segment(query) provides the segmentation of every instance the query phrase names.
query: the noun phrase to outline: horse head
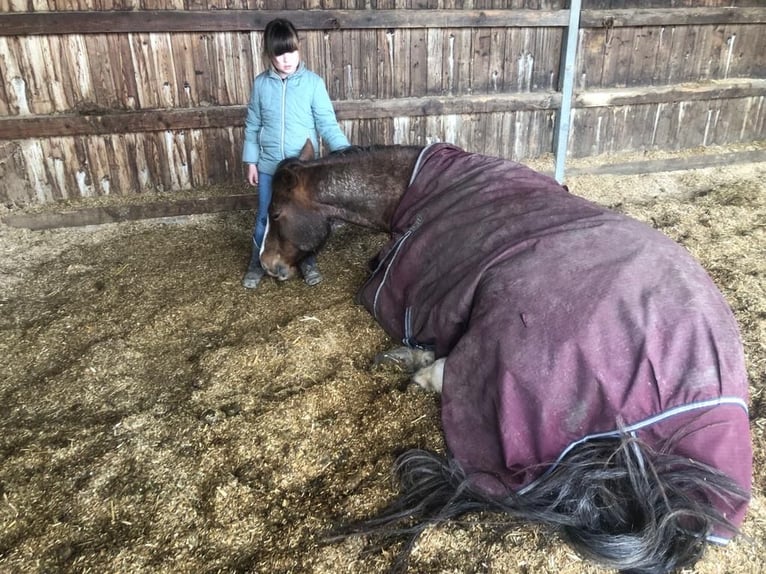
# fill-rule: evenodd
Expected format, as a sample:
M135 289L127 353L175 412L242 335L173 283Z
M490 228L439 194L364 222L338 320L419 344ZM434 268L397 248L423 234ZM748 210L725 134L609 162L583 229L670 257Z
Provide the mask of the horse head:
M280 280L290 279L296 275L299 263L309 254L319 249L329 237L331 229L330 218L322 212L321 205L315 201L316 183L306 162L314 157L314 147L308 139L298 158L284 160L278 167L273 177L272 194L267 227L260 254L261 265L268 274Z

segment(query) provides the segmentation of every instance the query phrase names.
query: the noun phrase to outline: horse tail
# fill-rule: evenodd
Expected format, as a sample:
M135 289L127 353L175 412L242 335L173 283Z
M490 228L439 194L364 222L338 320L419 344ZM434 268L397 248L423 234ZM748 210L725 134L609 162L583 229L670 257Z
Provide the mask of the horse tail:
M440 524L474 511L501 513L510 517L501 527L509 528L519 521L537 523L553 529L580 554L602 565L630 574L666 573L695 564L703 554L707 536L715 530L736 534L737 530L712 504L713 500L734 502L748 499L748 494L728 476L709 466L672 453L669 449L655 450L634 437L626 435L618 438L587 441L573 448L566 457L534 483L534 487L500 497L493 497L478 490L456 461L425 450L408 450L398 457L395 469L401 483L402 495L379 515L352 526L346 534L371 534L378 549L403 539L405 543L391 571L406 572L409 554L419 536L428 526Z

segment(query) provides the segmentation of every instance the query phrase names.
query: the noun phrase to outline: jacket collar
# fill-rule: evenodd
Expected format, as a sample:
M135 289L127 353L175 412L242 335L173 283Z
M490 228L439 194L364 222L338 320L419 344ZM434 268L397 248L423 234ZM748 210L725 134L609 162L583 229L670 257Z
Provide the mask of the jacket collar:
M297 70L284 79L288 79L299 76L303 74L306 68L304 63L302 59L297 69ZM272 64L270 64L268 70L268 74L270 78L273 78L281 81L283 79L277 72Z

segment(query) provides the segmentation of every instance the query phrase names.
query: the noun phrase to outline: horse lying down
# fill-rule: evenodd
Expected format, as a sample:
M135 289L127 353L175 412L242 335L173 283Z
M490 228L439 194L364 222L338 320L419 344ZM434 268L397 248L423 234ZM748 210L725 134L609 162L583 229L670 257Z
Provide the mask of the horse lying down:
M382 515L355 526L356 533L403 533L408 540L399 565L406 568L406 556L420 532L430 525L476 510L491 510L551 526L580 553L599 563L627 572L668 572L697 562L707 542L726 543L738 530L749 502L752 459L743 350L733 314L711 279L686 250L649 226L573 195L554 180L517 163L469 153L446 143L424 148L392 146L311 161L285 160L275 174L269 226L261 255L262 267L275 277L288 279L306 254L320 248L329 235L331 220L340 219L391 233L358 297L387 333L405 345L386 356L410 367L418 384L442 393L442 421L448 456L418 450L405 452L397 462L404 493Z

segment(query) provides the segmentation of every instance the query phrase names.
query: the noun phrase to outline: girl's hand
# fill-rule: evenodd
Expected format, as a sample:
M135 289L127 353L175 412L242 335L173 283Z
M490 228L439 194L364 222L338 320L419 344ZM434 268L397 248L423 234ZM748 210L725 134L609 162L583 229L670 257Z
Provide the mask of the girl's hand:
M258 182L258 173L256 164L248 164L248 168L247 179L251 186L257 186Z

